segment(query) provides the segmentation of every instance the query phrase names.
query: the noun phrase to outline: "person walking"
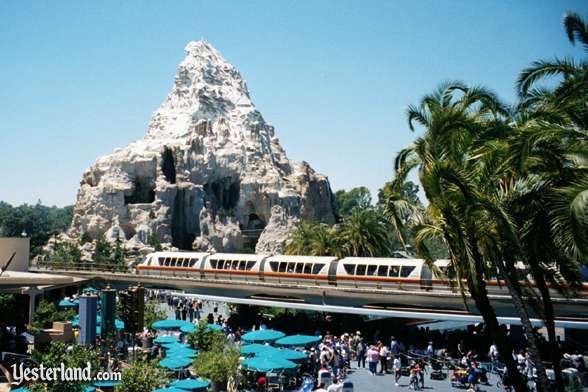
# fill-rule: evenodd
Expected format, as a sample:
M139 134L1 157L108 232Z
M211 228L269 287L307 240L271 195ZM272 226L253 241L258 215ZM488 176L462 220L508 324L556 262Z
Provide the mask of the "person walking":
M398 342L394 336L392 336L391 339L390 351L393 357L399 356L400 350Z
M366 348L362 338L360 340L357 345L357 354L358 368L365 368L366 356Z
M371 375L375 375L377 370L377 364L379 360L379 353L373 344L369 349L367 353L368 364L370 373Z
M389 350L387 346L383 345L382 345L379 352L380 370L380 374L384 374L388 372L388 358Z
M395 386L399 386L399 381L401 377L401 371L402 365L401 360L399 355L395 355L393 363L395 382Z

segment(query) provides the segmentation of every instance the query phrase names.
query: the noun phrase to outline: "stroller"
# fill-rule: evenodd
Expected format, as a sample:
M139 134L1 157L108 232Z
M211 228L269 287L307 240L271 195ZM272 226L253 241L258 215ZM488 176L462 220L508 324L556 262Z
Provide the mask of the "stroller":
M447 374L443 370L443 363L440 361L436 359L431 359L430 366L431 366L430 379L435 380L443 380L447 378Z
M451 386L455 388L467 388L469 383L468 382L468 374L467 370L463 369L457 368L453 370L451 377Z

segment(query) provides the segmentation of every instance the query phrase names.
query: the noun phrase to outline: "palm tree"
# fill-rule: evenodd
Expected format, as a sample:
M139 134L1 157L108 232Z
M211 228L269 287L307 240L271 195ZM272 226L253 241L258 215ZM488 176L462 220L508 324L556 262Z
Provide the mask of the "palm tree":
M522 229L521 240L534 280L539 288L550 345L550 353L554 368L558 390L564 389L555 336L554 313L548 284L560 291L565 292L574 287L580 282L579 267L588 257L588 105L588 67L585 61L577 62L571 59L561 60L538 61L521 73L518 84L521 101L514 135L510 139L508 153L516 171L517 180L513 184L513 191L508 205L515 211ZM577 13L567 13L564 18L564 28L569 41L574 45L579 41L588 51L588 25ZM561 82L552 89L534 87L543 77L557 75L562 77Z
M336 234L334 229L324 224L309 222L300 222L294 231L290 235L287 241L285 249L285 253L291 255L311 255L320 256L333 255L335 256L340 254L340 248Z
M375 209L369 208L363 209L355 208L338 229L338 236L342 245L343 255L348 256L369 257L388 256L391 252L390 248L391 240L387 229L385 223Z
M500 167L499 163L481 159L477 154L477 148L484 140L509 133L509 128L506 121L509 111L492 92L480 87L470 88L457 81L442 86L434 93L423 98L419 106L410 106L408 110L409 128L414 131L416 123L424 127L424 135L416 139L413 144L398 154L395 164L396 174L395 183L399 189L411 170L418 169L419 177L429 203L419 223L413 229L414 243L418 254L432 265L432 259L426 245L427 240L441 237L446 244L449 251L453 281L465 297L469 292L484 320L488 331L495 341L518 391L524 391L526 387L510 354L511 348L504 331L498 323L496 314L490 302L485 281L491 276L499 275L503 277L523 322L528 339L537 359L541 362L528 312L528 307L523 298L513 259L518 253L518 245L512 221L497 201L492 192L497 171ZM388 215L395 216L399 214L398 207L402 205L399 192L394 201L388 205ZM539 363L538 372L543 372ZM504 258L508 252L512 257Z

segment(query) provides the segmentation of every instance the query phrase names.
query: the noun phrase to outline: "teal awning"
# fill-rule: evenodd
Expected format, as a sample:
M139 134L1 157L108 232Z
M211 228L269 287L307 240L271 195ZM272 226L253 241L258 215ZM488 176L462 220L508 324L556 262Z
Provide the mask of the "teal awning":
M322 338L321 336L303 335L293 335L281 338L275 341L275 344L282 346L295 346L302 347L315 344L319 342Z
M187 358L182 358L176 357L174 358L165 358L160 361L159 364L161 366L171 370L179 370L187 367L191 365L192 361L191 360Z
M120 381L112 380L108 380L110 381L97 381L93 383L93 387L94 386L98 388L102 388L113 387L117 385Z
M69 308L73 308L78 306L79 305L71 301L64 299L62 299L58 304L59 307Z
M174 336L166 335L168 336L159 336L156 338L155 338L153 342L156 344L164 344L175 343L179 341L178 337Z
M165 356L170 358L179 357L190 358L194 358L197 356L198 352L197 350L191 348L183 347L178 347L180 348L175 348L167 350L165 354Z
M261 342L272 342L285 336L286 335L282 332L270 329L264 329L266 330L261 330L249 332L245 334L241 337L241 340L252 343Z
M153 390L152 392L186 392L185 390L173 387L167 387L165 388L161 388Z
M264 372L279 370L291 369L296 368L296 364L288 360L277 357L267 357L256 357L245 359L243 362L243 366L249 369Z
M185 348L190 348L189 344L177 342L173 342L171 343L162 343L161 345L164 349L169 350Z
M273 347L268 345L256 344L249 344L251 345L246 345L241 348L241 353L247 355L254 354L252 355L260 356L275 357L292 361L306 359L307 355L303 352L290 349L278 348Z
M202 389L208 388L211 382L201 379L182 379L171 383L171 387L180 388L184 390L188 390L192 391Z
M188 321L182 320L160 320L155 322L150 326L154 329L172 330L175 329L179 330L182 326L185 326L194 325Z
M242 346L240 351L242 352L240 353L247 355L258 354L268 350L268 349L272 349L272 347L267 345L255 343L254 344L250 344Z

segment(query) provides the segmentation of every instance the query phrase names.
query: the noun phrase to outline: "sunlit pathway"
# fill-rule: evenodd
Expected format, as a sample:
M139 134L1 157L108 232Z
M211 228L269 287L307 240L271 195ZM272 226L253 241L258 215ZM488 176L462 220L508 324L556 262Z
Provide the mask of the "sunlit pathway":
M391 374L381 375L379 374L372 376L367 369L357 369L353 363L352 371L348 375L346 381L351 381L354 385L354 392L391 391L408 392L413 390L408 388L409 379L406 377L401 377L398 388L394 384L394 376ZM452 388L449 378L445 380L430 380L428 373L425 376L425 392L436 391L446 392L453 391L458 392L467 390L465 389ZM491 385L481 385L478 390L481 392L497 392L501 390L495 386L496 382L496 376L491 376L490 381Z

